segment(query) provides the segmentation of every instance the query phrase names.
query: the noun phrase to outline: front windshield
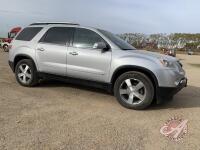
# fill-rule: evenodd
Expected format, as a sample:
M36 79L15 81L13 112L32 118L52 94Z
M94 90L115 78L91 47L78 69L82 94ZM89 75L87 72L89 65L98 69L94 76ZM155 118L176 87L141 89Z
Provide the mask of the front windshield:
M14 38L15 37L17 33L13 32L12 32L10 33L9 34L9 38Z
M98 29L98 31L99 31L105 36L112 42L120 48L120 49L125 50L135 50L135 48L131 45L126 42L119 37L107 31Z

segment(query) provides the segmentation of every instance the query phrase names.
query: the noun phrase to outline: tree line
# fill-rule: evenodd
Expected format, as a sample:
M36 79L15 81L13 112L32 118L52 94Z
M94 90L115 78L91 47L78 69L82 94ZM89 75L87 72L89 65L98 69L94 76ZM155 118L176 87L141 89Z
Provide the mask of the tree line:
M181 33L165 34L159 33L161 34L152 34L148 35L141 33L126 33L124 34L120 34L119 36L123 39L137 48L148 49L171 49L182 51L193 51L200 52L200 34L191 34Z

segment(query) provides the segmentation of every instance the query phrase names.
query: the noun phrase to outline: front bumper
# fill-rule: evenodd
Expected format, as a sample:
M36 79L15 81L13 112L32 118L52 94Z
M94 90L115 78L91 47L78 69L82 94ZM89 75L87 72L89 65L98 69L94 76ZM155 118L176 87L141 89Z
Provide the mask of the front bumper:
M161 103L162 101L166 101L172 99L174 95L184 88L185 87L187 87L187 82L188 82L187 78L183 78L183 80L182 78L176 87L158 87L157 90L156 95L157 99L157 103Z

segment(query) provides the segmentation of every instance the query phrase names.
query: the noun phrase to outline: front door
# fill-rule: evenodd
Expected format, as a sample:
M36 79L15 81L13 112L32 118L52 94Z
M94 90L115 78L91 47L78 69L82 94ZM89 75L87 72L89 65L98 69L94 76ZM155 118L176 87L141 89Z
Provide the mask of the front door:
M73 45L68 49L67 58L67 75L73 77L91 80L105 82L107 79L109 75L110 66L111 62L111 51L102 52L102 50L94 48L94 44L100 42L104 42L106 43L101 36L97 33L88 29L82 28L77 28L74 35Z

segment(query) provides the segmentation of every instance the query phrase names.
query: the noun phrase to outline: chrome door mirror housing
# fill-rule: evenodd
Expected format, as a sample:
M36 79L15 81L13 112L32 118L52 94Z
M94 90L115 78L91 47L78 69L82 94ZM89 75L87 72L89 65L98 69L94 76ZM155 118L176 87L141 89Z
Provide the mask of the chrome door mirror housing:
M108 49L108 46L103 42L98 42L94 44L93 48L95 49L99 49L104 50Z

